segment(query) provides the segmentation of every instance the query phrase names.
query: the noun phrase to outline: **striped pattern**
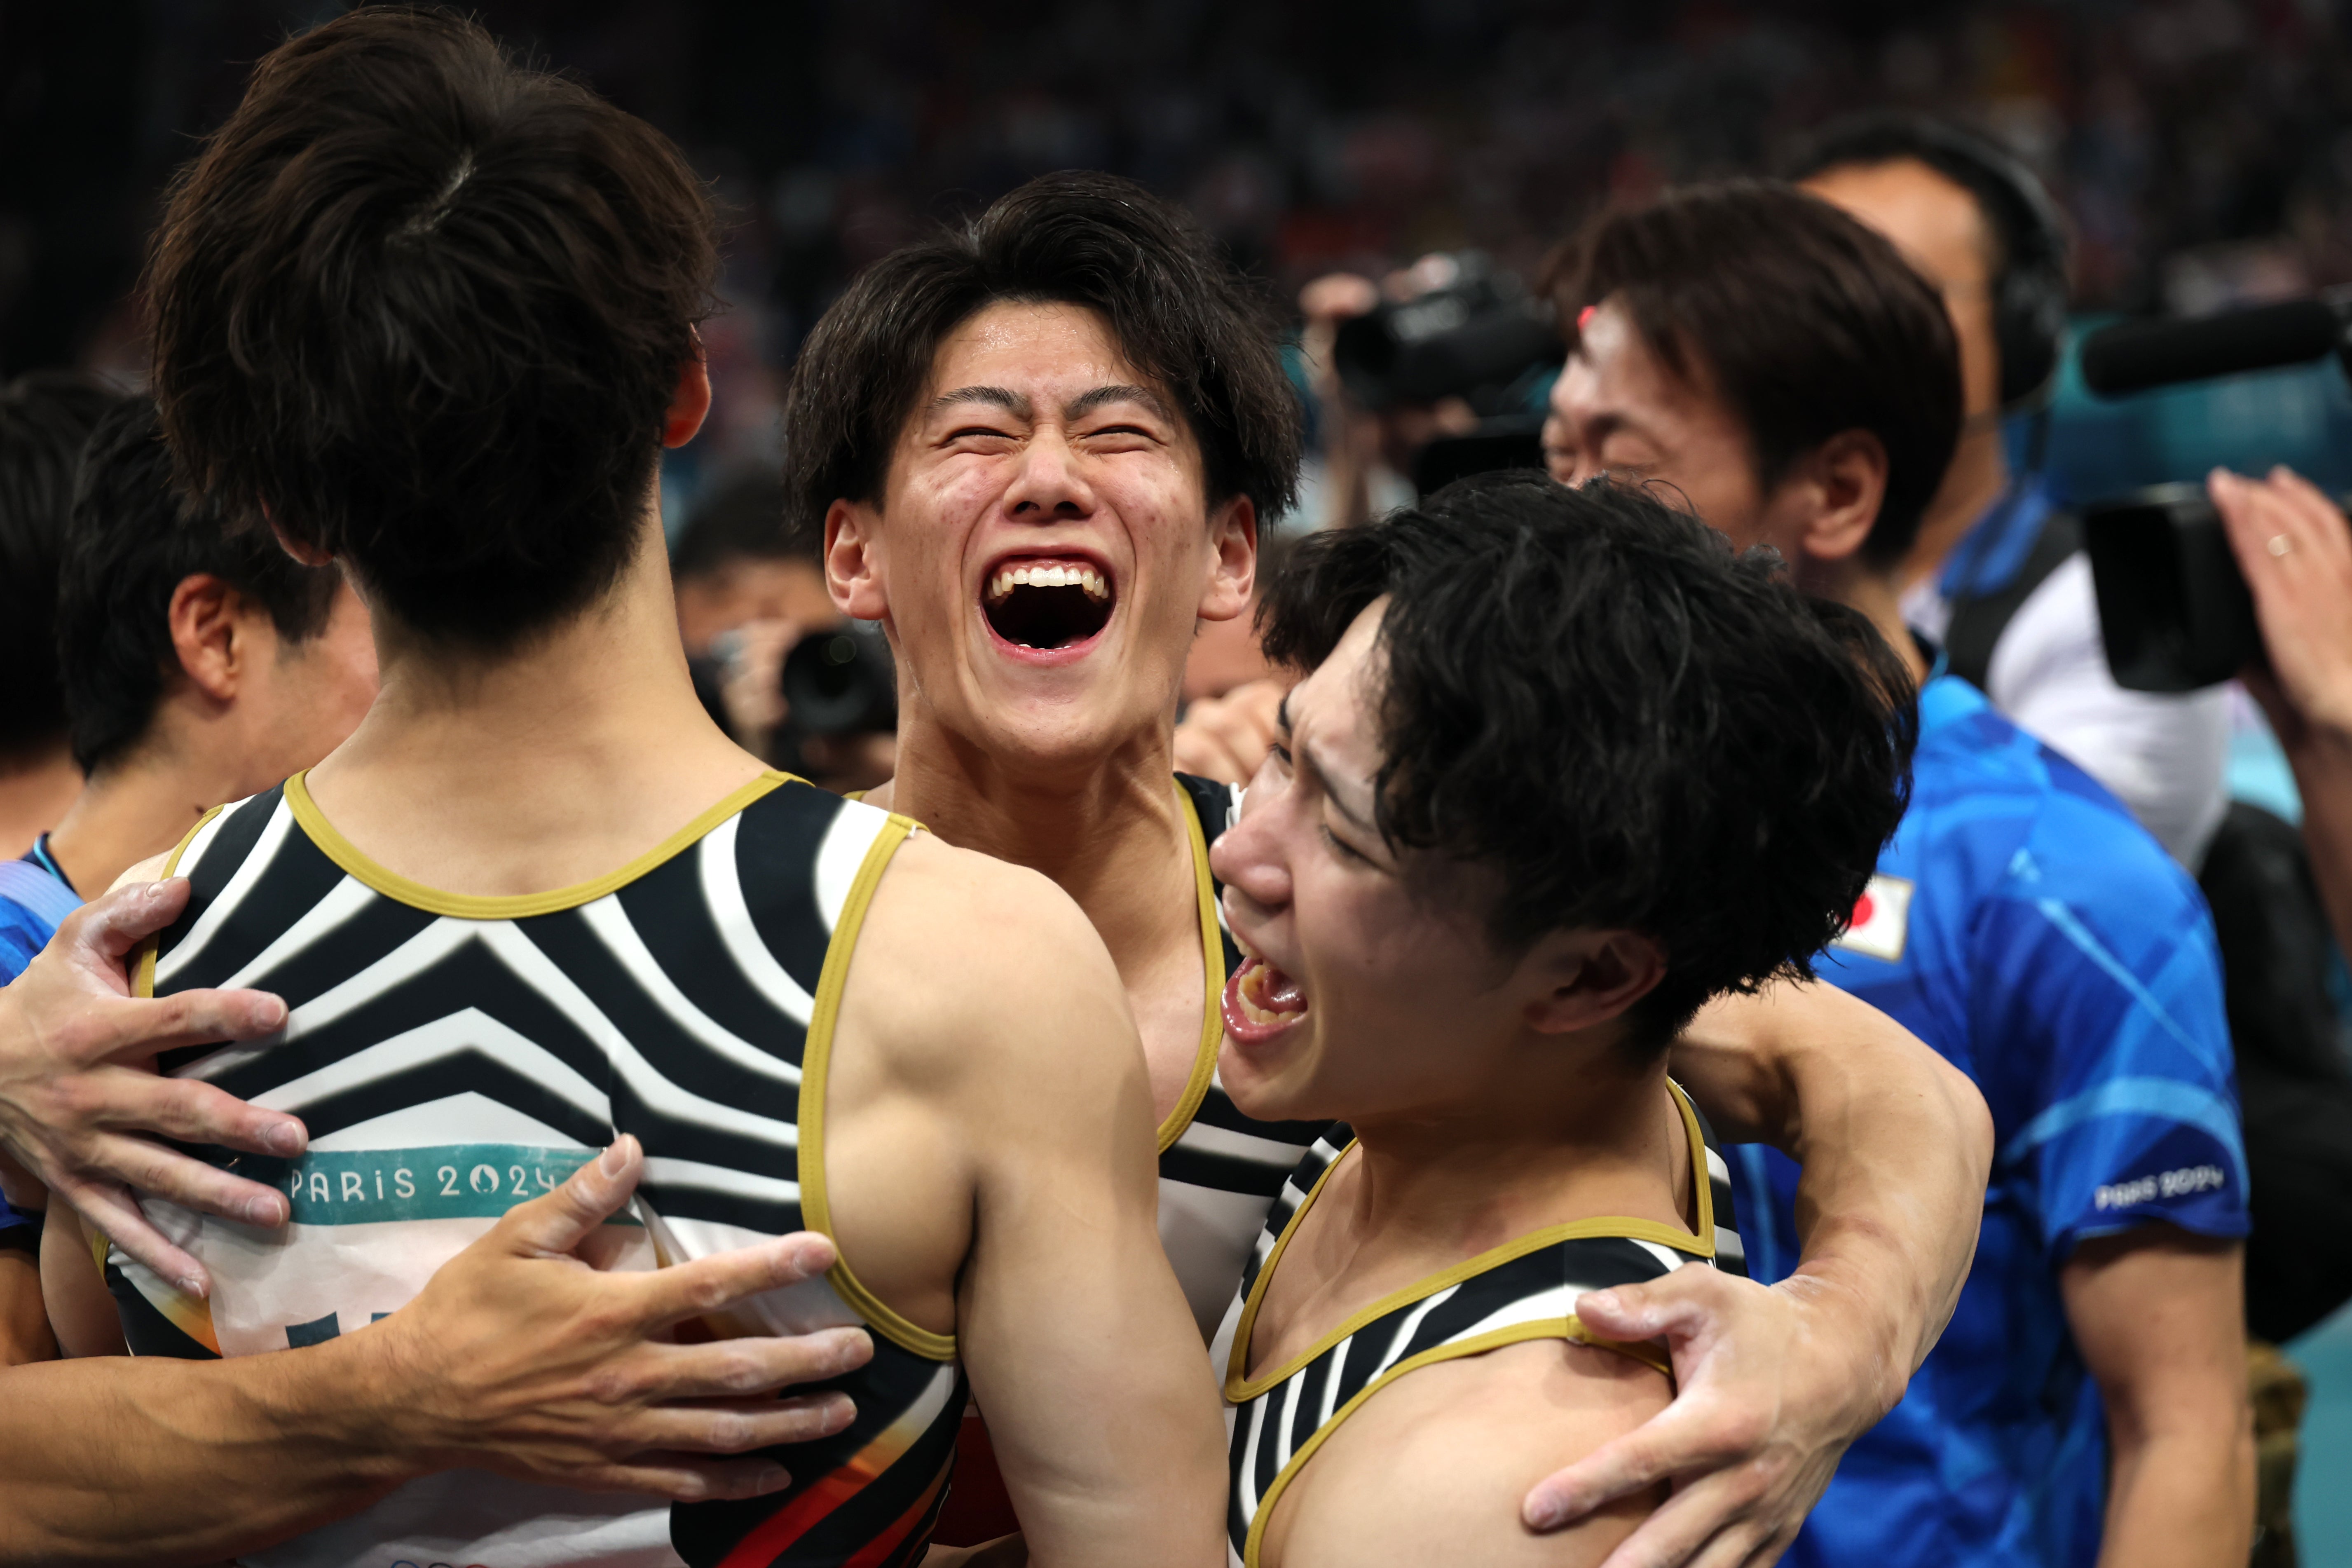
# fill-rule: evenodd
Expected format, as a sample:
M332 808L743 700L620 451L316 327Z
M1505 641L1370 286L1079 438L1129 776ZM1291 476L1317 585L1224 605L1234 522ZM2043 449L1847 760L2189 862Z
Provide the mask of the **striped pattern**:
M635 1213L605 1232L621 1268L684 1260L824 1222L822 1158L803 1077L821 1086L836 999L871 887L911 824L776 774L758 781L615 878L531 900L468 899L416 887L369 863L315 813L299 778L205 821L177 857L195 896L156 947L153 990L255 984L280 993L291 1010L281 1039L177 1053L168 1069L305 1119L312 1148L295 1162L215 1156L290 1194L294 1223L269 1235L168 1209L158 1221L205 1261L218 1284L211 1302L187 1300L116 1250L107 1270L135 1352L229 1356L318 1342L395 1310L509 1205L551 1188L620 1131L635 1133L648 1156ZM708 1332L793 1331L862 1321L876 1330L873 1363L833 1383L856 1402L849 1431L790 1451L791 1490L747 1502L683 1506L440 1477L394 1494L375 1510L249 1559L264 1565L376 1563L389 1560L622 1564L907 1563L919 1560L949 1474L964 1388L952 1342L898 1319L866 1294L845 1260L829 1277L747 1303Z
M1603 1219L1549 1227L1433 1276L1354 1315L1296 1361L1252 1378L1244 1374L1258 1310L1289 1237L1353 1138L1342 1123L1317 1141L1276 1198L1212 1353L1223 1373L1229 1438L1228 1545L1233 1568L1256 1568L1262 1533L1282 1492L1339 1424L1393 1379L1427 1365L1535 1339L1564 1340L1617 1350L1672 1375L1662 1348L1600 1341L1588 1334L1574 1314L1582 1293L1656 1279L1687 1263L1728 1264L1721 1250L1729 1232L1716 1222L1725 1168L1695 1110L1677 1088L1673 1092L1694 1132L1694 1181L1706 1175L1696 1236L1685 1236L1653 1222Z
M1241 792L1237 787L1180 773L1176 777L1197 824L1208 997L1193 1089L1161 1129L1160 1227L1164 1247L1206 1339L1213 1334L1285 1180L1329 1124L1324 1121L1261 1122L1236 1109L1215 1074L1215 1058L1223 1038L1221 995L1227 978L1243 962L1223 918L1220 888L1207 869L1206 850L1238 816Z

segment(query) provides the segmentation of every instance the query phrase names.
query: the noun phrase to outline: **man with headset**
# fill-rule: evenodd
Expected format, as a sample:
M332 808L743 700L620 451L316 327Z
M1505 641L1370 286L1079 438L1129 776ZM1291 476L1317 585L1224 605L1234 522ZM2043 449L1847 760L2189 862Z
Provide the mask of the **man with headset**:
M2041 470L2048 395L2061 358L2067 295L2065 229L2053 202L2027 168L1990 141L1949 124L1906 113L1874 113L1833 122L1808 145L1790 173L1801 184L1883 233L1944 296L1961 349L1966 415L1958 449L1899 574L1906 620L1943 643L1953 671L1987 693L2000 710L2105 784L2181 864L2196 871L2227 806L2223 773L2228 738L2227 700L2220 689L2178 696L2124 691L2105 666L2092 580L2077 518L2054 506ZM2031 416L2022 471L2011 470L2004 426L2021 412Z

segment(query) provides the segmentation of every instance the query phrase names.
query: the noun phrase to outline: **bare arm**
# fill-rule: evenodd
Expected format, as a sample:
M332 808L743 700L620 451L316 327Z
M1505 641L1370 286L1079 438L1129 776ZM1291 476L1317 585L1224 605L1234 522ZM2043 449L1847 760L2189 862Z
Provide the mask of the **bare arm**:
M2242 1248L2158 1224L2084 1243L2061 1272L2060 1282L2070 1328L2104 1398L2111 1447L2109 1496L2100 1562L2108 1568L2192 1568L2245 1562L2251 1550L2254 1509L2254 1451L2244 1349Z
M1774 986L1759 997L1723 999L1706 1008L1674 1047L1673 1068L1727 1139L1771 1142L1803 1165L1797 1209L1804 1255L1795 1274L1769 1289L1707 1269L1685 1268L1650 1284L1585 1297L1579 1312L1598 1331L1633 1341L1664 1334L1673 1349L1680 1396L1658 1419L1541 1483L1525 1502L1530 1523L1568 1522L1600 1504L1674 1478L1675 1495L1609 1559L1609 1568L1659 1568L1696 1562L1769 1563L1784 1549L1827 1484L1846 1447L1893 1407L1947 1323L1971 1262L1992 1151L1991 1121L1974 1085L1890 1018L1825 984Z
M311 1348L223 1361L107 1357L0 1370L0 1563L198 1563L252 1550L367 1506L404 1479L463 1465L577 1486L688 1498L754 1495L786 1484L784 1474L767 1459L719 1458L840 1429L851 1414L837 1394L813 1402L763 1397L780 1385L831 1375L865 1359L868 1347L856 1332L688 1346L663 1343L669 1324L820 1271L833 1258L823 1238L801 1236L650 1274L598 1274L571 1252L633 1193L643 1162L634 1140L625 1140L548 1196L522 1205L433 1277L415 1301L380 1322Z
M2328 498L2283 467L2260 482L2217 471L2208 483L2252 595L2268 658L2266 668L2247 671L2243 682L2263 704L2294 770L2304 809L2304 831L2315 879L2340 947L2352 952L2352 527Z
M951 1321L1033 1561L1041 1564L1168 1564L1201 1568L1222 1561L1223 1427L1207 1354L1158 1237L1155 1147L1149 1086L1127 995L1100 938L1069 898L1043 878L918 837L902 847L869 914L842 1010L845 1022L826 1117L826 1179L841 1247L869 1288L921 1323L925 1278L953 1279ZM895 1237L919 1229L942 1191L968 1193L969 1237L919 1271L894 1267ZM891 1062L887 1082L858 1079L877 1061ZM911 1098L924 1114L903 1120L898 1108ZM932 1167L918 1184L906 1174L918 1161ZM905 1205L887 1223L876 1218L894 1200Z

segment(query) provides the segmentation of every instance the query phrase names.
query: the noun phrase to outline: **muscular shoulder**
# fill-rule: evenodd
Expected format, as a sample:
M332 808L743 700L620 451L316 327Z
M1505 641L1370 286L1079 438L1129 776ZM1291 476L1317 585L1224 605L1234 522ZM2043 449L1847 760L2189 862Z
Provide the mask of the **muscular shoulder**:
M1601 1563L1664 1498L1663 1492L1627 1500L1563 1531L1538 1537L1518 1522L1521 1499L1538 1480L1663 1411L1671 1394L1664 1375L1622 1355L1559 1341L1539 1340L1416 1370L1383 1388L1338 1427L1287 1489L1268 1525L1263 1561L1276 1568L1357 1568L1457 1562L1530 1568L1576 1568Z
M1134 1031L1125 991L1101 939L1075 902L1052 881L1034 872L917 833L899 847L874 898L855 961L889 982L859 989L860 1029L877 1041L901 1070L921 1076L961 1075L985 1065L996 1076L1035 1082L1076 1070L1091 1074L1106 1035L1132 1044Z

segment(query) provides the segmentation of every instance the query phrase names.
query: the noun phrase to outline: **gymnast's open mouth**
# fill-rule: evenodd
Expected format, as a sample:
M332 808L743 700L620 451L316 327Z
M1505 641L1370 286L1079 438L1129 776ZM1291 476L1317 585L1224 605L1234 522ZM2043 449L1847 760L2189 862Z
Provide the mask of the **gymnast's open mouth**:
M980 599L982 616L996 638L1016 654L1076 656L1102 634L1118 607L1113 574L1100 563L1082 554L1015 555L1000 560L990 570Z

